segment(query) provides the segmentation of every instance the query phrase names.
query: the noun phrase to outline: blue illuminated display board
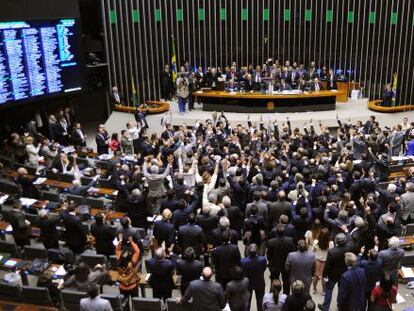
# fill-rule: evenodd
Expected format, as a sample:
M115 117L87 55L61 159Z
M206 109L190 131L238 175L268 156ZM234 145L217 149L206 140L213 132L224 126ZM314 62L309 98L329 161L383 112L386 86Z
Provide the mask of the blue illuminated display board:
M0 104L29 100L35 97L39 97L73 92L81 90L81 77L79 59L79 44L77 19L66 19L34 21L20 21L0 22Z

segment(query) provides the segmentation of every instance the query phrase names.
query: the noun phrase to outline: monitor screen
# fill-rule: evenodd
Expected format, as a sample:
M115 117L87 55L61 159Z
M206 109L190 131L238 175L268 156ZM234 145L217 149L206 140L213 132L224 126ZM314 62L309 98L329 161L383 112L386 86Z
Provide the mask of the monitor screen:
M81 90L81 74L78 29L78 20L71 18L61 19L0 22L0 105L16 102L21 102L74 92Z

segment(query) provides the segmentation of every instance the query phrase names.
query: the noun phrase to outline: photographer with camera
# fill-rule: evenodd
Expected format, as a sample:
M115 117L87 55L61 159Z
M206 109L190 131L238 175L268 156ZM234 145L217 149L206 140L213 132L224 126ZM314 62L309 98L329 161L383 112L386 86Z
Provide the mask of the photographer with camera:
M178 99L179 111L180 115L183 115L186 111L186 103L188 99L190 93L189 92L189 81L185 74L181 73L177 79L176 83L177 85L177 90L176 94Z

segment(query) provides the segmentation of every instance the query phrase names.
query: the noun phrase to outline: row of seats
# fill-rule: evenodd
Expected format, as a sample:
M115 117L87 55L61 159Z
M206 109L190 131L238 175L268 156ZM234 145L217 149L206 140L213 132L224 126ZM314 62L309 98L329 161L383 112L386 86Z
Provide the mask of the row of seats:
M53 307L53 304L47 288L43 288L27 286L21 286L14 284L9 284L4 282L0 282L0 300L4 300L44 306ZM88 297L86 293L68 289L65 289L60 292L61 298L61 302L65 310L70 311L80 311L80 299ZM161 300L154 298L132 298L132 307L133 311L161 311L165 309ZM122 294L106 293L99 296L110 301L113 311L122 311L124 302L124 297ZM177 304L175 299L167 299L165 307L166 307L167 311L192 311L192 304Z

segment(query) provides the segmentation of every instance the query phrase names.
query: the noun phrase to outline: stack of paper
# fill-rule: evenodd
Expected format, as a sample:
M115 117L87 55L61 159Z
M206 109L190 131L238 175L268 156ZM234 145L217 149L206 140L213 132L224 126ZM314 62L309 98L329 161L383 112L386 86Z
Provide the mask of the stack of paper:
M44 183L47 179L47 178L40 177L36 179L33 183L35 185L39 185Z
M0 197L0 204L4 204L7 199L8 199L9 195L4 195Z
M413 268L407 267L401 267L401 270L404 276L404 278L414 278L414 273L412 269Z
M62 265L54 272L54 275L59 276L65 276L67 272L66 271Z
M26 198L21 198L19 199L22 205L22 206L26 206L28 207L32 205L38 201L36 199Z

